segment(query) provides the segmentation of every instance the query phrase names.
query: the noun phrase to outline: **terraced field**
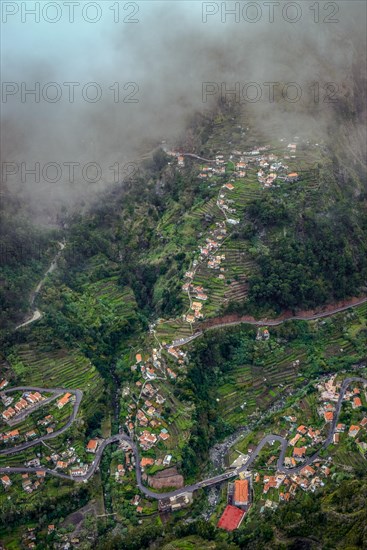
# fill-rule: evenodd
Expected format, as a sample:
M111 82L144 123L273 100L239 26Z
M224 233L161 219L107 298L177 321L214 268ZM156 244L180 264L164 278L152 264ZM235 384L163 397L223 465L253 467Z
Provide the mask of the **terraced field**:
M346 449L340 446L333 454L334 461L338 465L344 466L348 469L361 468L366 469L366 460L360 453L356 452L351 452Z
M192 332L190 325L185 321L179 318L177 319L171 319L158 324L156 328L156 334L158 338L161 342L170 342L175 339L184 338L190 336Z
M30 386L51 387L62 387L74 389L81 389L85 394L82 404L87 411L92 411L95 401L101 396L103 385L102 380L96 368L91 364L90 360L85 357L80 353L66 350L59 350L51 352L43 352L36 348L28 344L24 344L18 347L16 354L8 358L18 378L19 385L23 383Z
M279 397L286 387L292 384L298 378L298 368L292 364L296 358L302 360L305 355L294 353L288 353L276 359L272 353L263 366L246 365L238 367L231 372L231 382L229 382L219 388L220 401L219 406L224 419L235 426L241 423L241 419L255 411L257 408L263 410Z
M239 366L232 370L225 383L218 388L219 406L223 418L232 425L237 426L242 423L246 417L257 409L265 409L281 396L288 387L294 387L305 380L305 370L313 365L318 369L322 364L329 372L334 372L343 365L348 366L359 361L367 356L367 346L363 331L366 323L367 307L366 302L351 312L344 312L325 320L313 321L308 324L312 335L312 340L294 342L291 348L285 348L281 345L261 348L269 344L259 342L257 357L253 364ZM273 338L277 339L277 330L270 329L271 343ZM353 327L353 336L350 335L350 327Z
M223 221L223 215L219 208L217 207L216 202L216 196L205 202L201 205L195 208L188 214L188 218L203 220L206 216L210 218L215 222Z
M226 288L225 297L227 301L242 301L246 299L248 288L247 280L249 276L255 272L256 268L254 262L250 259L248 251L248 246L244 241L231 239L226 242L222 249L222 253L225 254L226 278L231 280L231 284Z
M133 292L129 287L124 287L122 290L117 283L118 276L107 279L104 279L92 284L85 285L85 289L91 294L93 295L104 305L111 308L117 312L122 313L128 309L133 308L136 304Z

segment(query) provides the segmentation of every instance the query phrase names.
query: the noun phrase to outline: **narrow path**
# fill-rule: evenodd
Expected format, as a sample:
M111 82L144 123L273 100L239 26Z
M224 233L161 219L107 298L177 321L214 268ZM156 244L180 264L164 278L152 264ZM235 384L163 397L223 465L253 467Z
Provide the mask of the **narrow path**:
M269 443L277 442L281 443L281 451L277 463L278 472L289 474L299 473L305 466L310 465L331 442L334 435L344 396L349 385L355 382L361 382L367 385L367 379L359 377L349 377L344 380L341 387L338 401L336 406L333 420L330 425L329 434L319 450L311 456L306 458L301 464L293 468L286 468L283 463L289 443L286 439L278 435L270 434L264 436L251 455L242 466L224 473L166 493L156 493L143 485L138 448L130 437L124 434L118 434L105 439L99 447L92 463L85 475L77 477L46 468L10 467L0 468L0 473L20 473L25 472L32 473L42 471L60 478L81 482L89 480L98 467L104 450L108 444L124 441L129 444L133 452L135 460L136 482L141 492L150 498L160 500L180 495L187 492L193 492L200 488L212 486L237 476L248 469L253 463L265 445ZM59 431L32 442L28 446L36 445L43 439L55 437L67 429L74 421L80 404L80 399L66 426ZM21 450L27 447L21 445L9 451ZM63 390L71 392L79 392L79 390ZM13 454L5 451L0 454Z

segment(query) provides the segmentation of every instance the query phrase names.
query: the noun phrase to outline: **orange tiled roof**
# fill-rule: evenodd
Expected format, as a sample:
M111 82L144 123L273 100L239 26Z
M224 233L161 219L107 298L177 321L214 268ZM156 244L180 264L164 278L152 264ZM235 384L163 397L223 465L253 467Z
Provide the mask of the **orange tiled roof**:
M234 486L234 502L237 503L246 503L248 502L249 490L249 484L247 479L243 479L245 480L236 480Z

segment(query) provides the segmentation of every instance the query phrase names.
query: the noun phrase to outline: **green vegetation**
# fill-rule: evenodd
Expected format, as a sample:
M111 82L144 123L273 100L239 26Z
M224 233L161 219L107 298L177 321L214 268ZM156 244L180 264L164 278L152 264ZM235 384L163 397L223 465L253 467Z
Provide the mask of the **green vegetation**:
M267 254L260 253L256 256L260 267L260 274L250 277L249 300L255 303L261 303L278 310L316 307L327 301L338 300L350 296L357 295L367 276L367 241L365 236L367 228L367 216L364 209L354 209L353 216L345 204L338 207L339 211L334 211L326 214L328 219L321 218L315 209L311 212L304 212L301 218L291 227L290 212L286 208L284 202L277 204L274 199L269 202L265 201L254 203L250 213L253 218L269 226L273 222L280 226L280 230L286 229L286 235L281 237L277 236L267 242Z
M1 282L0 289L0 338L16 323L22 321L29 310L29 301L31 293L46 269L57 248L56 239L59 232L38 227L31 223L26 202L18 198L13 198L9 193L3 193L6 189L2 181L2 188L0 205L0 278Z
M358 294L365 283L367 272L365 194L350 198L358 173L340 189L337 158L331 166L329 150L301 140L297 160L289 159L289 170L299 170L299 181L266 188L258 183L255 166L249 166L245 177L234 177L235 162L228 161L225 174L206 180L198 179L199 163L185 157L185 169L179 170L161 149L144 162L140 175L133 181L112 187L87 213L70 215L67 230L44 232L17 218L8 221L1 245L15 250L19 243L42 245L43 254L8 258L0 268L0 277L9 281L0 294L3 354L9 364L12 384L83 389L84 394L77 422L63 435L12 457L1 458L1 464L18 465L39 455L41 464L50 466L48 454L73 446L81 462L91 462L94 456L85 452L87 438L114 434L125 422L130 400L138 397L137 376L131 370L136 352L191 334L191 327L181 317L189 308L189 299L182 291L185 273L199 256L198 249L224 215L216 203L223 184L232 178L234 188L224 192L240 223L230 227L222 246L223 272L211 269L203 262L196 271L193 283L202 286L209 297L202 307L207 318L233 312L270 315L288 309L310 308ZM169 431L170 438L146 454L162 458L169 452L187 482L199 479L210 469L209 448L243 425L255 429L237 445L243 452L271 429L286 430L283 409L301 420L302 415L322 430L311 382L323 374L350 370L366 358L367 304L322 321L287 323L270 329L270 340L256 340L256 329L247 325L207 332L190 346L189 363L180 366L176 382L156 380L154 384L165 399L160 425ZM94 547L139 550L153 545L166 549L217 548L221 550L312 547L315 536L326 550L339 546L356 549L365 545L363 496L366 492L365 459L356 444L343 437L340 446L330 451L343 472L335 470L320 494L298 494L294 501L262 515L255 506L239 531L229 535L216 529L217 511L212 511L210 521L200 519L203 507L209 508L207 494L198 494L191 510L182 510L162 524L155 502L142 498L140 512L130 503L137 493L134 469L127 469L124 479L116 480L117 464L127 465L121 451L108 446L101 462L100 477L82 486L47 478L43 486L29 496L22 489L20 476L15 476L13 486L0 497L2 523L14 527L14 538L6 526L1 533L9 549L28 527L35 524L41 533L39 541L47 547L46 525L52 521L62 525L64 516L87 503L92 497L104 501L105 512L115 515L89 521ZM251 116L222 105L215 114L196 118L196 151L210 159L220 151L227 159L235 147L245 151L268 142L267 152L282 156L285 152L277 131L265 137L253 127ZM37 301L43 319L14 333L11 329L29 307L28 297L47 268L61 233L68 243L58 262L58 269L49 276ZM277 447L265 449L255 466L262 470ZM38 412L22 423L21 434L37 425ZM68 406L54 416L60 426L71 412ZM249 129L245 137L233 121L233 114ZM119 392L126 383L133 386L128 399ZM353 511L346 500L347 487L352 487ZM349 421L355 418L349 409L342 412ZM149 333L149 323L156 322L156 334ZM147 473L152 474L162 467L154 465ZM222 492L220 506L226 500ZM339 534L333 533L333 521Z

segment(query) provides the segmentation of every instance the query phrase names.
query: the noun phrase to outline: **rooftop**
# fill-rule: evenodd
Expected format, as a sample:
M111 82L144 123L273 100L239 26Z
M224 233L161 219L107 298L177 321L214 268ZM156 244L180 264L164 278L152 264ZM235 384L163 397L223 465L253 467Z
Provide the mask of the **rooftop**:
M231 505L227 505L216 527L230 531L234 530L239 527L243 519L245 512L237 507Z

